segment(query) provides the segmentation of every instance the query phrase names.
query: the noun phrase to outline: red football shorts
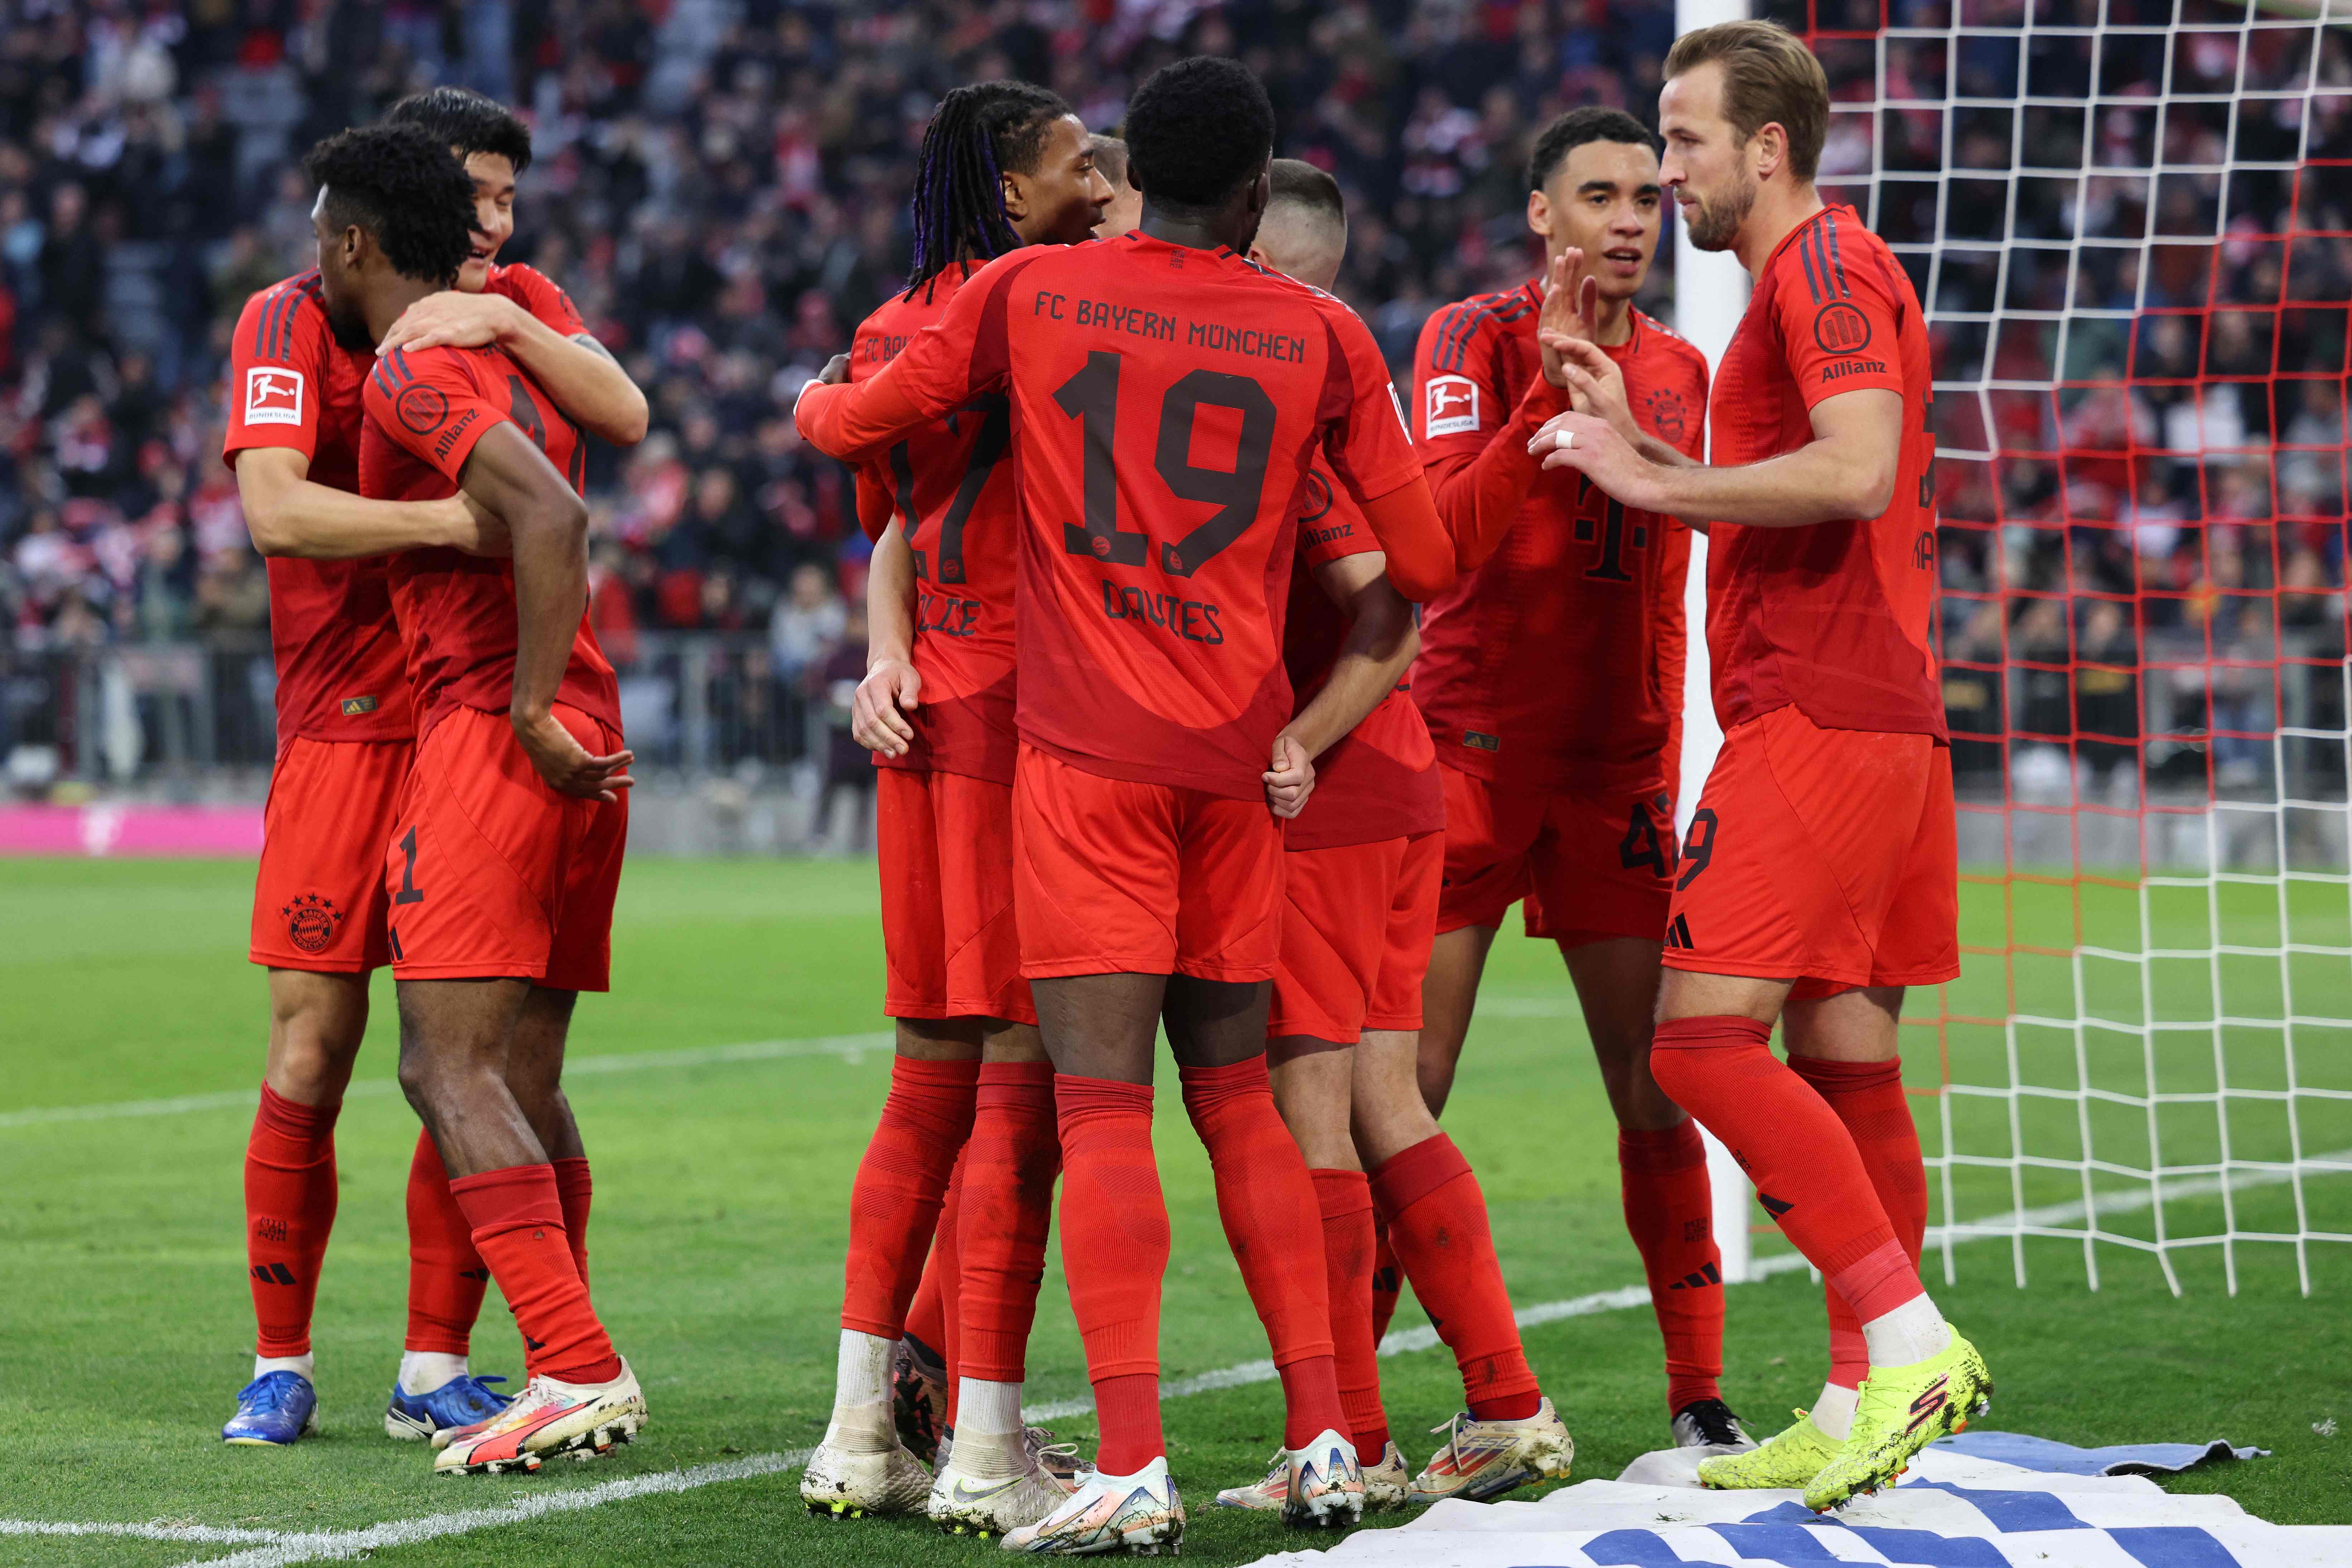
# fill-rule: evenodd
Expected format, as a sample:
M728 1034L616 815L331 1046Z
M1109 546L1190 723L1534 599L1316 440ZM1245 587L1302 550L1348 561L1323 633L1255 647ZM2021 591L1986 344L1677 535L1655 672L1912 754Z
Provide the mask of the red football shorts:
M1192 788L1101 777L1023 743L1014 784L1013 847L1022 973L1030 980L1115 973L1172 974L1243 984L1268 980L1276 970L1285 858L1279 823L1263 800L1237 800Z
M1034 1025L1036 1014L1021 967L1019 932L1013 908L1013 786L956 773L884 767L877 771L877 843L887 971L885 1014L895 1018L927 1019L977 1016Z
M1275 975L1267 1034L1274 1037L1299 1036L1344 1045L1358 1041L1363 1029L1412 1031L1422 1026L1421 988L1433 939L1444 863L1444 835L1435 832L1363 844L1287 851L1278 962Z
M542 781L514 737L507 715L460 708L436 723L418 749L381 874L390 900L390 938L394 977L404 980L506 977L528 979L551 989L602 992L609 989L610 930L626 838L628 797L608 804L561 795ZM621 750L621 734L569 705L558 704L553 714L593 755Z
M255 964L319 973L361 973L390 963L382 864L415 750L407 742L326 742L296 738L280 747L272 773L265 813L264 839L252 917L249 958Z
M1926 735L1821 729L1791 705L1741 724L1726 736L1689 829L1668 924L1666 965L1695 972L1772 978L1797 976L1796 996L1820 995L1852 987L1934 984L1958 976L1956 832L1949 750Z
M1528 936L1553 939L1565 948L1617 937L1657 940L1665 928L1675 857L1671 798L1664 785L1641 794L1599 797L1505 789L1451 767L1441 766L1446 804L1444 884L1436 927L1440 933L1473 926L1498 928L1511 903L1527 899L1523 918Z

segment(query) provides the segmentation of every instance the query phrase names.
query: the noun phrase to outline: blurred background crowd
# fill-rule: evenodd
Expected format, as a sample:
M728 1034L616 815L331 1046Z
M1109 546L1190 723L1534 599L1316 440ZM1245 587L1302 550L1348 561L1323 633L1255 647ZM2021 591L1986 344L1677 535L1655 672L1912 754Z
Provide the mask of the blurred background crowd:
M219 449L224 337L248 293L307 265L310 195L294 164L309 142L432 82L460 81L526 110L537 142L507 255L556 277L650 396L653 432L637 449L592 460L593 617L624 678L630 739L657 768L857 776L833 730L856 658L864 554L844 473L797 441L790 397L898 280L915 151L939 93L963 80L1017 75L1054 86L1097 129L1115 125L1130 86L1163 60L1201 50L1238 55L1268 83L1286 153L1331 167L1349 195L1353 234L1339 291L1370 322L1403 377L1420 325L1437 305L1527 276L1523 161L1536 130L1569 106L1612 102L1652 121L1673 8L1645 0L951 0L842 5L759 0L21 0L0 9L0 755L27 794L56 777L170 784L268 763L267 594ZM2352 52L2340 28L1969 40L1956 60L1936 38L1822 42L1839 99L1869 101L1883 46L1886 112L1837 117L1824 180L1882 172L1878 227L1899 244L1945 238L1940 266L1906 255L1938 325L1939 425L1948 451L2004 454L1941 465L1947 689L1972 788L2090 778L2095 788L2279 788L2278 725L2343 731L2346 300L2352 297ZM1818 0L1822 31L1949 24L1940 0ZM2088 97L2096 79L2099 110L1944 108L1948 81L1969 99ZM1672 321L1672 221L1643 305ZM2016 27L2029 0L1971 0L1971 26ZM2092 0L2033 0L2038 25L2099 20ZM2159 115L2155 93L2214 95Z

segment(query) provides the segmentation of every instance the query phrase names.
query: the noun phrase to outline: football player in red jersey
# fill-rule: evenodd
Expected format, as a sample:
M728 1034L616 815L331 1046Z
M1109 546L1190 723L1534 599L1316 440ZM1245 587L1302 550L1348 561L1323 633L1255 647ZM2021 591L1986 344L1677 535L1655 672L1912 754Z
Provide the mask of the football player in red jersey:
M1715 1486L1804 1487L1816 1511L1887 1484L1924 1444L1964 1423L1992 1390L1982 1357L1944 1321L1916 1268L1927 1210L1924 1172L1900 1082L1896 1029L1905 989L1957 976L1957 874L1950 765L1930 638L1936 518L1929 343L1922 309L1898 260L1848 207L1823 205L1812 183L1830 110L1820 62L1785 28L1745 20L1686 34L1673 47L1661 100L1664 180L1702 248L1733 250L1756 280L1753 295L1713 387L1714 465L1701 465L1640 428L1615 366L1560 337L1583 410L1554 417L1528 443L1548 468L1580 472L1629 507L1694 520L1710 528L1708 637L1724 744L1703 792L1676 881L1652 1062L1658 1084L1729 1145L1782 1230L1826 1279L1832 1321L1832 1379L1813 1413L1757 1451L1702 1461L1701 1480ZM1784 1023L1789 1065L1768 1048L1774 1021Z
M1287 729L1315 757L1314 798L1286 825L1285 910L1268 1026L1270 1073L1278 1107L1308 1163L1319 1206L1339 1390L1364 1470L1368 1505L1490 1499L1532 1479L1567 1474L1574 1446L1527 1364L1475 1176L1426 1109L1414 1076L1422 983L1435 927L1444 852L1444 798L1427 728L1400 680L1418 647L1410 606L1382 577L1383 560L1355 503L1317 467L1298 522L1301 571L1294 572L1285 628L1285 660L1301 705ZM1376 1202L1463 1373L1469 1409L1455 1420L1447 1446L1416 1480L1406 1468L1381 1410L1371 1307ZM1251 250L1254 261L1318 288L1336 279L1348 236L1339 184L1312 164L1279 158L1272 164L1272 198ZM1286 1449L1261 1481L1219 1493L1223 1506L1277 1510L1286 1505L1300 1457Z
M278 753L267 819L250 956L270 967L273 1026L264 1093L246 1161L248 1265L261 1330L255 1373L223 1436L235 1443L286 1442L299 1435L315 1399L307 1326L335 1203L332 1124L366 1024L366 972L389 961L381 862L413 745L414 722L381 555L402 548L448 546L502 555L504 527L463 500L377 502L356 495L360 393L373 356L364 337L341 342L328 320L314 270L253 297L231 337L230 419L224 456L235 468L249 530L268 562L278 670ZM415 1439L492 1415L504 1402L467 1367L469 1334L488 1279L430 1139L421 1135L409 1176L410 1299L404 1354L385 1418L389 1434ZM609 377L644 404L600 345L591 349L568 298L530 268L504 268L482 280L503 308L531 315L552 343L551 375L593 411ZM430 129L463 158L509 167L529 163L529 132L505 110L467 93L467 114ZM589 1185L585 1158L565 1158L557 1166L574 1236L583 1233ZM603 427L613 439L635 439L625 424Z
M1529 433L1571 404L1559 361L1538 344L1539 317L1587 335L1625 378L1641 420L1681 451L1701 452L1706 367L1699 352L1633 307L1659 241L1663 196L1654 138L1623 110L1586 107L1559 117L1537 139L1528 170L1529 226L1543 242L1549 278L1454 305L1425 325L1416 363L1416 418L1442 510L1469 551L1458 589L1427 607L1414 689L1436 742L1448 799L1444 881L1426 993L1421 1079L1431 1109L1443 1110L1472 1016L1482 968L1506 911L1523 897L1528 934L1556 940L1575 985L1616 1120L1623 1205L1664 1340L1671 1427L1675 1443L1728 1452L1752 1446L1720 1397L1723 1289L1698 1127L1655 1086L1647 1060L1675 851L1672 808L1684 658L1688 531L1667 516L1630 510L1589 483L1541 474L1525 447ZM1563 671L1557 681L1523 679L1534 667Z
M1359 1512L1362 1485L1337 1393L1313 1186L1273 1103L1264 1061L1267 984L1275 967L1283 853L1269 790L1289 809L1311 786L1311 763L1284 728L1293 710L1279 640L1298 505L1315 448L1363 508L1399 589L1418 599L1451 584L1452 552L1404 436L1370 332L1337 300L1254 267L1243 256L1265 203L1273 110L1256 79L1232 60L1192 58L1161 68L1136 93L1127 121L1131 181L1145 196L1142 226L1117 240L1022 251L991 263L962 288L941 321L870 382L803 390L797 422L818 449L857 461L986 390L1008 395L1022 518L1014 861L1023 962L1054 1068L1065 1172L1061 1244L1102 1426L1098 1461L1062 1508L1004 1538L1010 1550L1063 1553L1166 1545L1181 1539L1181 1509L1167 1472L1158 1410L1157 1320L1169 1239L1150 1138L1154 1031L1163 1016L1181 1068L1187 1110L1210 1150L1224 1218L1286 1385L1286 1447L1318 1449L1313 1481L1294 1497L1322 1521Z
M926 1508L945 1529L994 1534L1034 1521L1068 1493L1034 1457L1019 1411L1028 1335L1042 1271L1057 1158L1051 1068L1039 1042L1013 911L1012 790L1016 753L1013 601L1018 540L1006 398L989 393L903 437L858 476L869 528L879 529L868 580L868 672L853 700L853 731L878 762L877 837L887 977L884 1010L898 1022L893 1086L854 1186L838 1377L832 1420L801 1481L803 1501L823 1519ZM1083 242L1108 196L1079 121L1054 93L1003 80L959 88L943 98L927 130L914 198L915 250L908 288L858 326L846 374L852 382L869 380L946 311L970 276L992 258L1026 245ZM891 1363L935 1228L951 1448L929 1479L893 1427Z
M508 523L512 563L418 549L394 556L388 572L420 732L383 863L392 911L387 932L402 1018L401 1082L433 1135L476 1247L516 1316L527 1346L528 1386L501 1414L450 1434L434 1468L456 1473L534 1468L550 1452L601 1453L643 1425L644 1397L590 1305L583 1258L573 1253L551 1157L569 1124L531 1111L561 1090L515 1091L512 1042L536 987L568 992L607 987L611 910L625 838L628 753L619 746L617 685L584 620L585 521L578 427L497 348L397 350L379 358L364 386L360 477L364 497L431 500L457 492ZM341 333L377 342L406 306L453 280L471 248L472 183L432 133L402 124L345 132L313 149L306 166L321 191L314 212L324 306Z

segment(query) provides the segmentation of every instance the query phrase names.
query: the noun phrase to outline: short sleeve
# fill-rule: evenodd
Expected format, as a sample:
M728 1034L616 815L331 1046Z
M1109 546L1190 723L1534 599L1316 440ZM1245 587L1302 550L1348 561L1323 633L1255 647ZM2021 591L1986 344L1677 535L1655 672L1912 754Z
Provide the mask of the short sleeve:
M290 282L252 296L239 317L230 342L228 410L223 458L233 466L235 454L256 447L285 447L299 452L306 460L315 456L321 402L328 381L329 357L336 351L323 310L304 288Z
M1807 408L1846 392L1873 389L1905 392L1897 347L1902 304L1891 293L1873 255L1855 244L1847 256L1838 213L1832 208L1817 221L1805 225L1778 259L1779 278L1773 303L1775 321L1783 342L1789 371Z
M1335 479L1327 463L1318 456L1311 464L1307 482L1307 499L1299 513L1297 541L1299 565L1310 570L1349 556L1381 551L1381 542L1373 535L1357 503Z
M1425 460L1478 454L1509 418L1513 408L1496 369L1496 347L1505 341L1492 315L1493 299L1482 297L1462 301L1437 312L1424 325L1416 346L1412 405L1414 435Z
M527 265L516 265L500 268L497 288L548 327L567 338L585 333L588 329L568 293L545 275Z
M512 422L509 415L483 395L457 350L435 348L411 352L397 349L379 359L367 382L364 396L365 416L385 437L456 484L475 445L497 422Z
M1345 376L1346 405L1338 420L1327 428L1324 446L1333 474L1358 500L1369 500L1399 489L1422 475L1422 460L1413 448L1403 413L1377 344L1360 319L1344 306L1331 300L1326 319L1331 336L1331 353L1341 362L1336 371Z

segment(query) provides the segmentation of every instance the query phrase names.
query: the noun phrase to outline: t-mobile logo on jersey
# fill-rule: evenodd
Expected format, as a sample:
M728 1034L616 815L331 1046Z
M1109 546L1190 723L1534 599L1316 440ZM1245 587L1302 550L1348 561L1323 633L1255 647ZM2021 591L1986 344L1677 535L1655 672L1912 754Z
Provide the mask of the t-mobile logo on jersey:
M265 425L301 425L304 377L294 370L256 366L247 372L243 422L249 426Z
M1475 384L1465 376L1448 374L1433 377L1425 386L1425 437L1432 438L1447 435L1475 432L1478 427L1478 390Z

